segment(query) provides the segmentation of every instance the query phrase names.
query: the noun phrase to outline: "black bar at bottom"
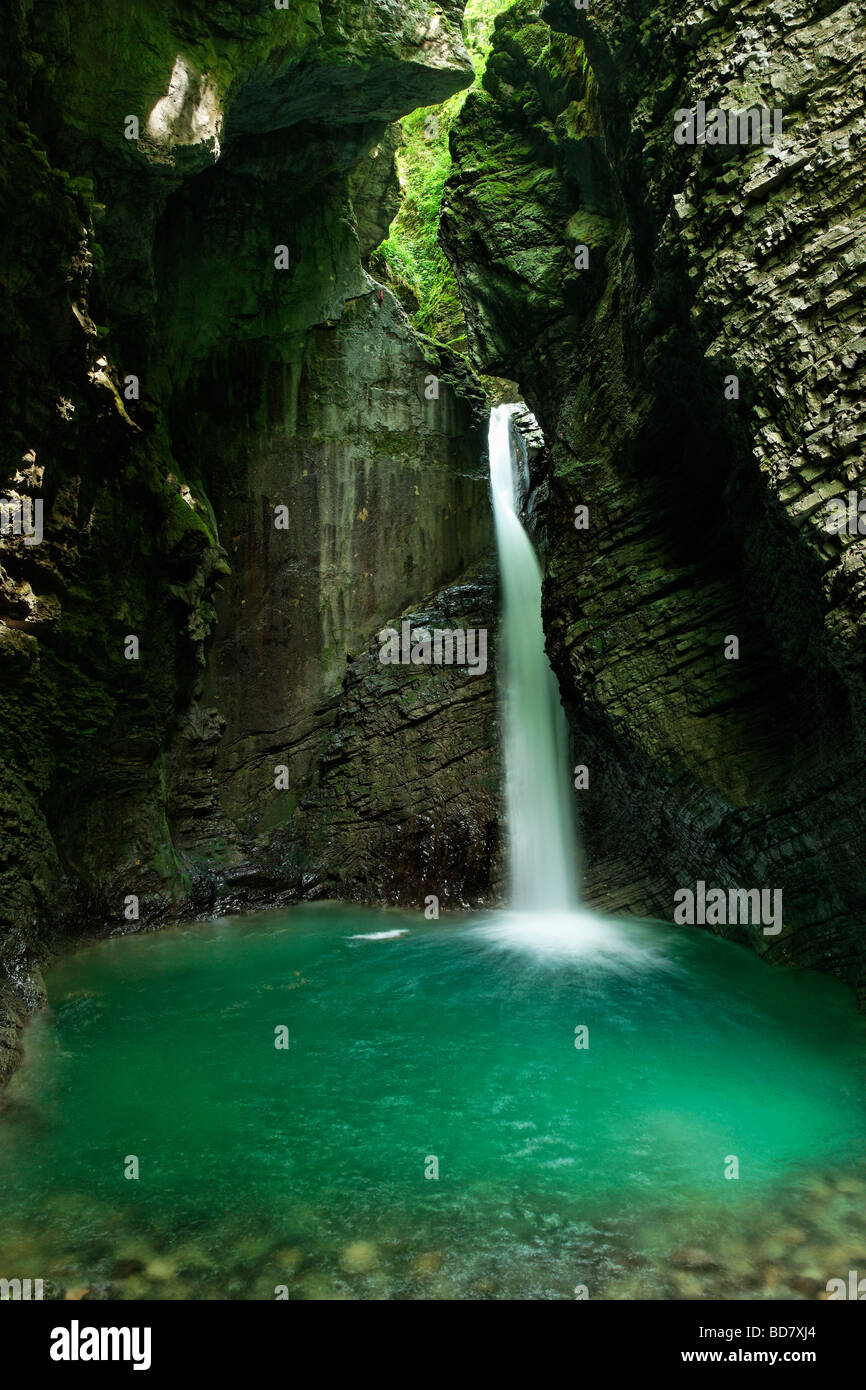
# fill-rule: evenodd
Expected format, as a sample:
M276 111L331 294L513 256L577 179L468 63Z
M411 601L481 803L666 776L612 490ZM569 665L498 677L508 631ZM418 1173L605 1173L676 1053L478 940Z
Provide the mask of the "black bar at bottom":
M0 1337L7 1352L14 1346L20 1370L60 1378L128 1374L139 1380L171 1372L212 1374L222 1379L241 1373L248 1382L267 1366L283 1369L288 1377L328 1369L344 1359L352 1375L376 1376L386 1368L430 1381L439 1364L450 1381L470 1347L472 1362L517 1354L537 1362L537 1379L547 1379L552 1351L567 1356L575 1373L591 1367L597 1382L601 1372L639 1371L647 1373L712 1366L733 1369L807 1367L826 1376L860 1361L866 1324L863 1309L839 1307L839 1302L637 1302L511 1303L403 1303L384 1312L379 1304L287 1302L0 1302Z

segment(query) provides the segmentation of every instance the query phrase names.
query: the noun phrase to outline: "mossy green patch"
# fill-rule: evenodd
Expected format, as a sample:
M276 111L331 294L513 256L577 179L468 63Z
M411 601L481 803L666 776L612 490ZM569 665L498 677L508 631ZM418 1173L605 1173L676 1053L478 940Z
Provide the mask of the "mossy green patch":
M439 105L413 111L401 121L403 143L396 156L403 200L388 236L373 256L371 268L385 279L403 301L415 328L462 353L466 352L466 331L457 283L437 239L444 184L451 170L449 135L467 97L464 90ZM464 17L464 35L476 69L475 86L479 85L489 51L495 17L506 8L509 0L468 0Z

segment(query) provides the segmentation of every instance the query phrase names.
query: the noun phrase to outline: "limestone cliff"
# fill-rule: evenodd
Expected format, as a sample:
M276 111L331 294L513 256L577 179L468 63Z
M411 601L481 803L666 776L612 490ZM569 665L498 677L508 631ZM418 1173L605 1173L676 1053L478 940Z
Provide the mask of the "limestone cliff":
M330 885L419 904L430 887L423 826L456 789L457 769L436 736L492 745L492 703L471 685L465 715L427 724L431 746L422 757L401 693L355 674L380 625L452 585L490 552L483 396L460 361L412 332L400 307L363 269L393 212L394 120L414 107L443 100L472 80L455 0L299 0L284 8L243 0L226 3L68 3L48 11L19 0L4 19L0 121L6 156L3 172L3 501L43 506L44 537L0 537L0 955L0 1073L14 1056L16 1016L39 997L38 962L57 940L89 930L124 929L228 901L326 891ZM369 769L386 786L399 779L404 731L411 742L412 804L380 828L376 856L393 871L372 885L362 847L352 856L350 822L334 763L335 729L347 746L356 717L369 740L392 738ZM491 876L447 841L449 833L483 843L490 815L491 758L478 759L477 824L454 812L432 858L449 869L443 899L487 893ZM339 856L327 852L328 816L340 821ZM289 789L277 792L275 768L288 768Z
M668 0L591 0L584 10L556 0L545 9L521 0L500 19L482 90L469 96L452 136L453 172L446 189L441 235L461 288L475 364L518 380L549 446L533 478L540 490L531 508L547 543L544 611L549 650L568 707L575 762L589 766L589 790L580 793L592 901L609 908L672 917L675 888L696 884L783 889L785 927L777 937L751 928L723 928L775 961L822 966L865 990L866 772L864 765L864 539L827 533L824 503L862 480L864 327L863 12L861 4L712 4L698 9ZM677 111L708 107L781 109L783 135L771 146L680 146L674 138ZM575 527L578 506L588 507L588 530ZM730 636L739 640L739 659L725 659Z

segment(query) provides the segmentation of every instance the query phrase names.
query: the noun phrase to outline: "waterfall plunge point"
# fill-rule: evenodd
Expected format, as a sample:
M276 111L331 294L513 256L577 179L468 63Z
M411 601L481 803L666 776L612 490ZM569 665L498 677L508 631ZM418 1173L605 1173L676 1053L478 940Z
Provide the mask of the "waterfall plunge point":
M502 404L491 411L489 437L491 489L503 600L502 630L504 655L499 674L511 910L497 915L495 922L482 930L491 940L548 956L592 955L605 958L608 965L659 960L651 945L653 930L635 925L626 932L614 921L586 912L581 906L577 865L578 843L569 782L567 728L556 681L546 656L541 606L542 572L533 545L519 518L520 494L516 454L511 442L510 417L521 407Z

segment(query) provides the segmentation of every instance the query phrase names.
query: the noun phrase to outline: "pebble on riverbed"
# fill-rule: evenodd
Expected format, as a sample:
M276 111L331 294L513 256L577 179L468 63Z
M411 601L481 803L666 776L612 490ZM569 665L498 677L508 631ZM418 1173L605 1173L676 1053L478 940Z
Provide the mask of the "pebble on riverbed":
M377 1254L375 1246L371 1242L359 1241L353 1243L344 1250L341 1261L345 1269L351 1273L367 1273L374 1268L377 1262Z

